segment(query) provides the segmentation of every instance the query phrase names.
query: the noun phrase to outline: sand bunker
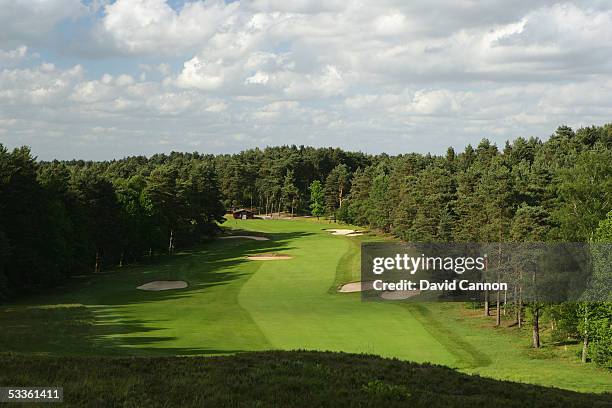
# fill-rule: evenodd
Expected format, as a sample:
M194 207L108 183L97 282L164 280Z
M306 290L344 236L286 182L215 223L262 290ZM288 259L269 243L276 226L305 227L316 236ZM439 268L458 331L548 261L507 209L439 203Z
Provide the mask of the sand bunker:
M141 290L152 291L159 291L175 289L180 289L185 288L189 285L184 281L152 281L137 287L137 289Z
M260 236L256 236L238 235L235 235L231 236L223 236L218 238L223 239L248 239L260 241L264 241L269 240L269 238Z
M338 291L338 292L345 293L349 293L365 291L373 289L373 281L364 281L362 282L356 282L348 283L342 286Z
M259 260L266 261L277 260L281 260L292 259L292 257L291 256L273 253L268 253L264 254L258 254L245 257L249 260Z
M347 235L352 234L357 232L357 231L350 229L327 229L326 231L330 232L333 235Z
M405 290L403 291L387 291L383 292L380 296L382 299L389 300L401 300L409 298L417 295L420 294L420 290Z
M365 234L362 232L356 232L352 233L346 234L346 236L351 237L357 236L361 236Z

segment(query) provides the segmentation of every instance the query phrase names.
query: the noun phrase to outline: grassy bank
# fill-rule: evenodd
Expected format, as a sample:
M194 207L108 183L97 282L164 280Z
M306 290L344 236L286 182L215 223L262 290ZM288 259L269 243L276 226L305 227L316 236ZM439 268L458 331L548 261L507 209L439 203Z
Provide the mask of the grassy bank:
M467 406L542 407L610 407L610 395L583 394L551 388L500 381L462 374L448 368L384 359L375 356L314 352L260 352L221 357L193 358L65 358L0 356L0 383L16 386L36 384L63 385L66 406L82 407L93 406L157 407L172 406L190 407L195 406L267 407L360 406L463 407Z

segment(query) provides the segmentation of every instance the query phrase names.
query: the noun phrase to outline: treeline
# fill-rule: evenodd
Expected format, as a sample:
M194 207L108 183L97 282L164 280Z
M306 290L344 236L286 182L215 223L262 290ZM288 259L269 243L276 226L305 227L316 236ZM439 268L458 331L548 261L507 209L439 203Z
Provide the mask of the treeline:
M347 222L379 229L413 241L504 242L510 240L560 241L585 242L591 237L600 222L612 208L612 124L583 128L575 131L563 125L545 142L535 138L518 138L501 149L484 138L476 148L469 145L461 153L449 148L445 156L406 154L394 156L345 152L339 149L289 146L249 150L233 155L221 155L213 158L220 182L224 203L227 208L250 207L263 213L286 212L310 214L314 205L315 212ZM312 186L316 192L314 200L311 193Z
M160 252L172 252L177 245L186 246L214 233L225 213L218 181L212 157L184 155L156 156L150 159L135 157L119 161L95 163L82 161L37 163L26 147L9 151L0 144L0 300L5 299L46 286L53 286L69 275L98 272L107 267L126 264Z
M362 153L348 152L335 148L320 148L288 146L281 147L270 147L263 150L253 149L232 155L221 155L214 158L221 183L225 207L248 207L256 209L263 213L288 212L304 214L309 212L310 199L309 186L315 180L324 180L342 170L346 175L371 165L377 158Z
M263 213L313 214L385 231L411 242L567 242L610 241L612 236L612 124L573 130L562 125L547 141L519 138L500 148L486 140L457 152L450 147L445 155L402 154L395 156L346 152L340 149L288 146L246 150L238 154L213 156L194 153L174 153L101 162L37 162L26 147L10 152L0 146L0 299L54 283L71 274L96 271L188 245L212 234L228 208L249 207ZM546 313L554 323L557 338L576 338L585 343L583 360L591 359L605 365L612 364L612 336L610 303L548 305L542 308L515 302L502 308L517 318L517 326L530 317L535 331L540 313ZM488 300L483 307L489 315ZM534 334L534 347L540 346Z
M545 142L535 139L517 139L500 149L484 139L476 148L469 146L459 154L450 148L445 156L436 156L412 154L389 158L381 157L374 163L349 175L350 191L341 205L338 199L332 209L340 220L380 228L407 240L423 242L434 241L483 242L532 241L557 241L584 242L589 240L600 222L612 208L612 124L601 127L582 128L575 132L567 127L561 127Z

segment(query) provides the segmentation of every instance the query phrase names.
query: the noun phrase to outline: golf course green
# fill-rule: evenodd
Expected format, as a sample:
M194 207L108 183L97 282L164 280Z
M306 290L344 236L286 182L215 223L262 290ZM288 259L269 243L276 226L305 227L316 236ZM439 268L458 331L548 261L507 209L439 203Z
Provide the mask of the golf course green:
M537 354L530 351L521 334L490 329L482 320L469 318L470 310L461 304L418 304L361 302L359 293L337 293L338 285L359 280L359 245L361 241L381 238L374 236L335 236L325 228L353 228L310 219L297 218L285 220L228 220L224 225L230 234L266 236L269 240L235 239L217 239L192 249L156 259L147 264L117 269L94 276L75 277L62 287L0 307L0 350L19 354L124 356L215 355L249 351L306 349L364 353L419 362L430 362L489 377L553 386L579 391L602 392L612 390L612 374L602 369L577 363L572 347L565 352L544 349ZM143 291L135 288L149 281L187 281L187 288L162 291ZM248 260L247 256L270 253L291 257L277 260Z

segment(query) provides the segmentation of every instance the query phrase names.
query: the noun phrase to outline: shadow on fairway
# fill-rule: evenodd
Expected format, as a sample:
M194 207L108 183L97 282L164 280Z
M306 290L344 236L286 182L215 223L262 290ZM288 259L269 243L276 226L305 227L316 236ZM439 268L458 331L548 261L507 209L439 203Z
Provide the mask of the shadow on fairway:
M15 305L0 305L0 351L57 355L171 355L226 354L245 350L223 350L191 347L181 348L160 346L165 342L177 340L175 336L155 336L155 332L166 330L163 320L151 316L146 319L128 317L122 308L133 305L188 298L220 285L229 285L251 274L237 267L244 263L250 263L245 256L261 253L291 251L290 241L312 234L308 232L274 233L270 241L232 240L218 240L169 256L162 256L146 264L132 266L97 275L88 275L72 279L60 287L24 300ZM136 290L137 285L156 280L186 280L190 285L184 289L154 292Z
M136 347L139 355L170 355L225 354L239 352L244 350L219 350L203 348L180 348L146 347L175 339L177 337L161 336L143 336L141 335L165 329L147 327L147 321L132 319L117 319L112 307L90 307L71 305L57 305L53 307L18 307L5 310L0 316L0 326L2 330L0 337L0 350L21 353L49 355L134 355L136 350L129 348ZM113 337L127 334L128 337ZM141 336L133 336L137 333Z

